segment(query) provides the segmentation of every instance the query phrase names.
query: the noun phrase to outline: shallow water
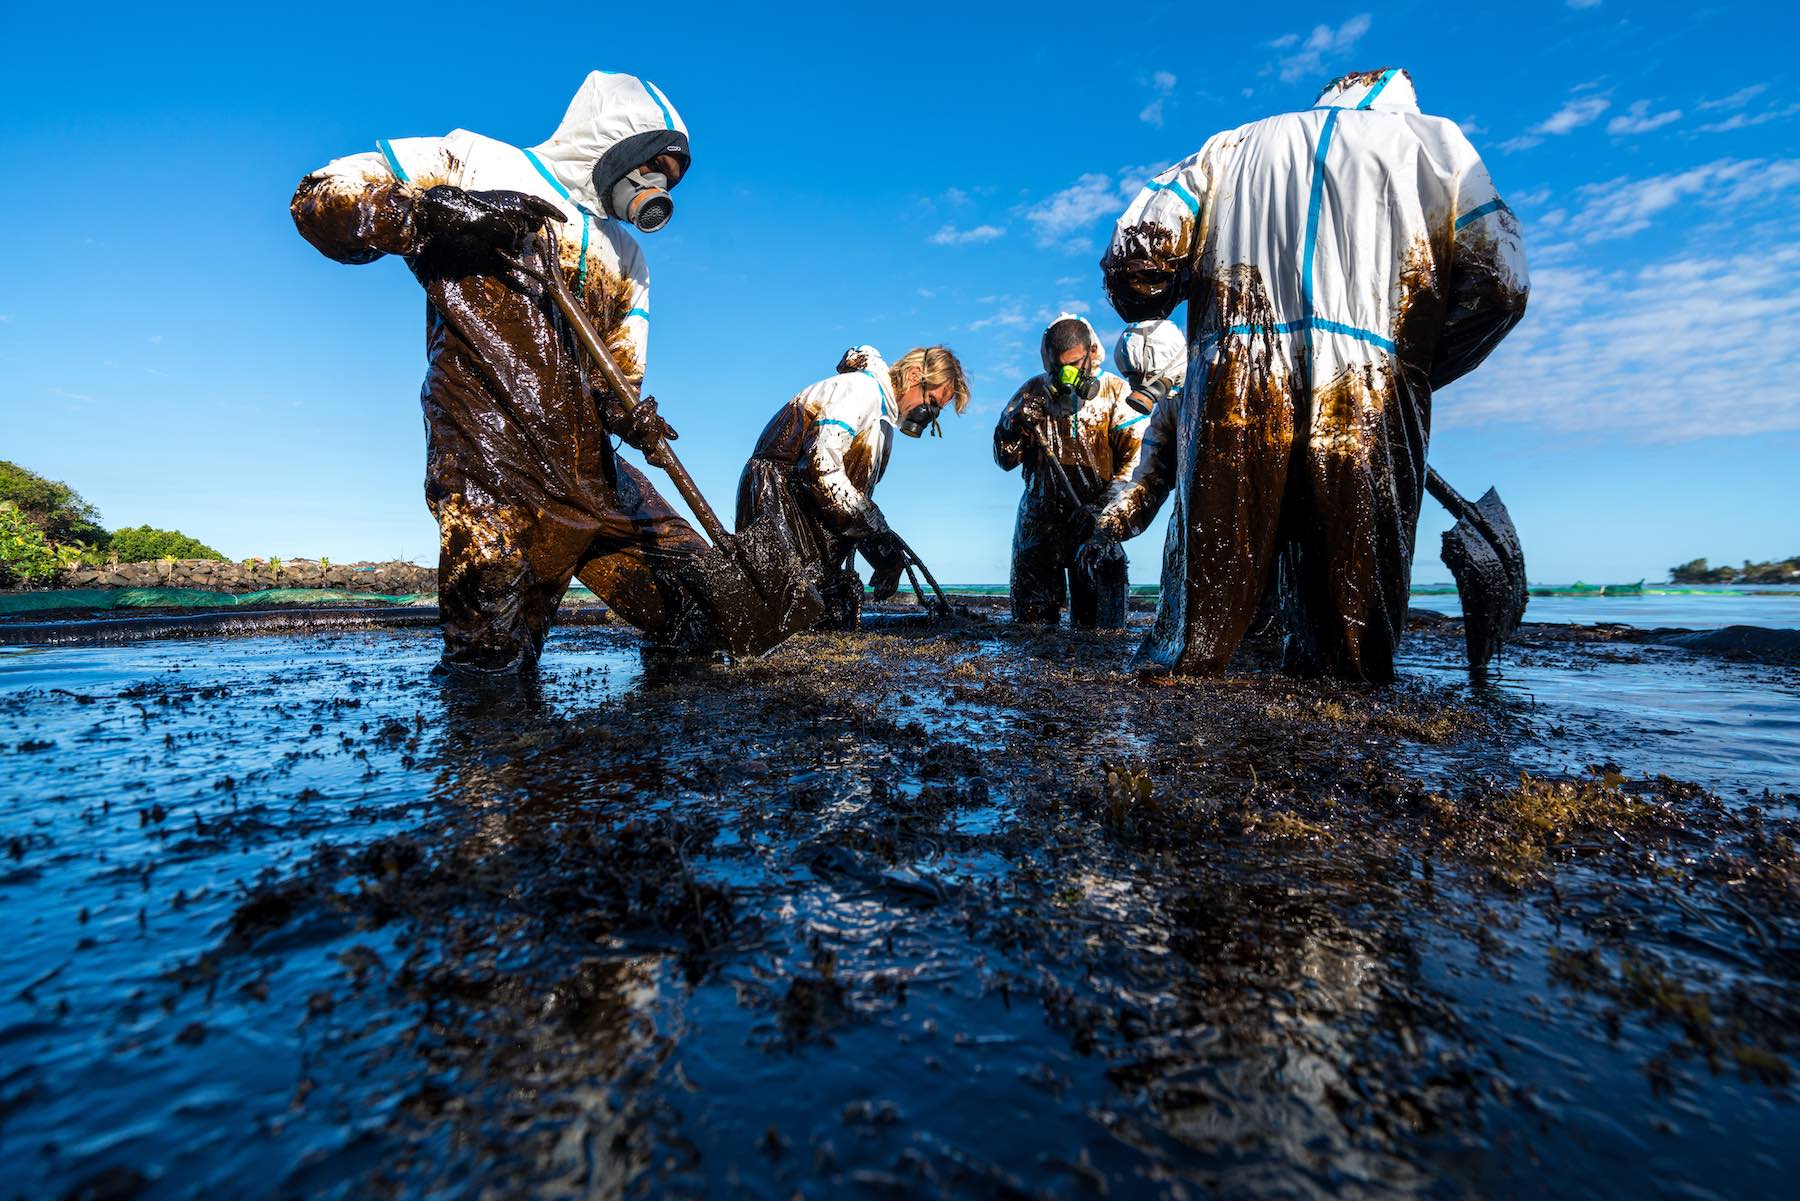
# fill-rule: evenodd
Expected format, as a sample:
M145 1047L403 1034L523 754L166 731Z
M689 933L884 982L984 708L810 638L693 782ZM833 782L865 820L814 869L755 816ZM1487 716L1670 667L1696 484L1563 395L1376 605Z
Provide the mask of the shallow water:
M1511 750L1512 760L1529 769L1579 773L1590 765L1628 765L1632 773L1663 774L1727 793L1800 790L1800 669L1735 663L1728 668L1674 647L1626 643L1584 644L1551 648L1510 646L1504 650L1487 681L1471 685L1458 648L1417 637L1402 645L1398 670L1440 684L1475 703L1504 707L1529 724L1539 739Z
M631 637L606 629L558 629L536 691L485 693L434 681L432 630L0 652L0 800L11 848L0 886L10 936L0 974L0 1142L16 1196L51 1196L95 1180L147 1196L649 1196L1718 1195L1777 1192L1796 1113L1789 1086L1738 1072L1737 995L1777 1049L1800 1027L1792 964L1745 935L1735 904L1779 947L1800 947L1793 913L1709 882L1580 858L1560 869L1554 890L1499 888L1376 823L1329 832L1338 805L1371 806L1388 761L1435 781L1616 761L1626 776L1668 771L1724 789L1792 788L1794 674L1713 663L1662 648L1577 645L1519 655L1491 688L1471 690L1448 635L1410 639L1400 689L1369 693L1244 680L1158 692L1107 674L1134 635L1032 637L996 624L936 637L807 638L762 664L648 681ZM1694 1032L1555 968L1560 950L1623 946L1710 996L1721 1025ZM1153 807L1121 826L1100 763L1139 764L1166 791L1218 797L1179 821ZM1376 715L1467 707L1457 736L1429 743L1306 717L1317 704ZM1211 806L1299 807L1310 797L1298 840L1220 833Z
M1652 587L1643 595L1601 596L1531 596L1524 619L1529 622L1581 624L1619 623L1644 628L1716 629L1731 625L1748 625L1769 628L1800 628L1800 588L1788 586L1729 590L1658 590ZM1458 597L1453 593L1413 593L1411 606L1458 616L1462 613Z

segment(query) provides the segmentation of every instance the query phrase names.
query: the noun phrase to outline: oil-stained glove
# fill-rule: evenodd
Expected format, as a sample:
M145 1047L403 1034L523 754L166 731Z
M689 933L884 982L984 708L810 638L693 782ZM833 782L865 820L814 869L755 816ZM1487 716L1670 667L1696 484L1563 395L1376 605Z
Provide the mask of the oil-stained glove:
M521 192L505 190L468 191L449 185L437 185L425 190L414 202L415 222L426 243L456 242L518 254L547 221L563 222L561 209L547 200Z
M858 550L873 568L870 581L873 598L878 601L887 600L896 593L900 577L906 565L906 555L899 538L888 528L884 527L861 541Z
M602 406L602 415L609 431L623 439L626 443L644 454L647 462L659 467L668 467L671 461L667 443L678 439L678 432L660 415L655 396L642 396L628 413L622 402L608 392Z
M1116 535L1106 528L1105 523L1096 523L1096 527L1076 552L1075 562L1078 569L1090 578L1097 578L1107 567L1123 562L1125 557L1122 546Z

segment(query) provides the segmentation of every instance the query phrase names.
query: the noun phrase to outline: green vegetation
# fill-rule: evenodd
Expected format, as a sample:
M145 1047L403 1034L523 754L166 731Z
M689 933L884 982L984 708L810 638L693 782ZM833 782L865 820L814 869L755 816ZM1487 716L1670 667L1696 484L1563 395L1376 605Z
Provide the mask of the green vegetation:
M56 552L39 527L27 517L14 501L0 501L0 585L21 582L28 584L44 584L52 580L59 569Z
M8 461L0 460L0 587L21 584L40 587L52 584L60 571L112 563L201 558L223 560L216 550L182 533L143 526L107 533L96 509L68 485L48 479Z
M65 483L50 480L8 461L0 460L0 502L9 502L51 542L104 544L108 535L100 525L98 511Z
M224 561L225 557L214 549L178 531L162 530L145 525L117 530L112 535L108 549L119 562L145 562L164 559L206 559Z
M1758 584L1800 583L1800 554L1786 559L1757 563L1746 560L1740 569L1729 566L1711 567L1705 557L1669 568L1671 582L1685 584L1727 584L1731 583Z

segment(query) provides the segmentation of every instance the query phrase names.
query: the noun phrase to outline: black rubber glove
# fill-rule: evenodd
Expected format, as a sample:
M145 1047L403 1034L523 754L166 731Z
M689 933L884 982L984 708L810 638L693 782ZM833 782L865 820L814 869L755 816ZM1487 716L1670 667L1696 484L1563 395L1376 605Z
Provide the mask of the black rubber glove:
M1098 518L1100 510L1096 506L1084 505L1075 515L1072 522L1072 527L1084 542L1092 539L1098 529Z
M1102 524L1097 523L1093 531L1078 549L1075 558L1076 568L1091 578L1096 578L1109 566L1123 561L1124 553L1118 538Z
M906 566L906 557L900 540L890 529L882 528L861 541L858 549L872 569L870 584L873 598L878 601L888 600L897 592L900 577Z
M627 444L643 453L652 465L662 467L669 466L667 442L677 440L679 434L659 413L655 396L642 396L629 413L621 402L607 393L607 401L603 403L602 414L609 431L623 439Z
M427 244L457 243L516 254L522 252L529 240L550 221L563 222L563 212L549 201L524 193L505 190L469 191L445 184L426 189L414 202L415 223Z

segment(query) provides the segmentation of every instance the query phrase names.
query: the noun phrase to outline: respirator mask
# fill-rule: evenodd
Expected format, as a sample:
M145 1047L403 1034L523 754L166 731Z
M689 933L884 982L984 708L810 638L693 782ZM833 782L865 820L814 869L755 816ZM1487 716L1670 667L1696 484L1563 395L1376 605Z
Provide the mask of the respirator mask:
M658 231L670 221L674 210L671 176L665 169L672 162L678 166L673 179L678 183L691 161L686 134L679 130L653 130L625 137L609 148L591 170L594 193L609 217L626 222L645 233Z
M924 402L910 411L902 420L898 428L902 434L914 438L920 438L926 429L930 428L934 436L942 437L941 428L938 423L938 417L941 411L941 405L927 398Z
M1178 385L1173 385L1165 379L1132 381L1132 388L1126 402L1140 414L1148 414L1154 406L1173 399L1179 395L1180 389Z
M669 222L675 206L668 190L668 179L662 172L640 168L628 173L614 185L610 198L614 212L644 233L656 232Z
M1058 367L1053 378L1059 391L1076 398L1082 402L1090 401L1097 395L1100 383L1098 372L1089 374L1085 365L1064 364Z

